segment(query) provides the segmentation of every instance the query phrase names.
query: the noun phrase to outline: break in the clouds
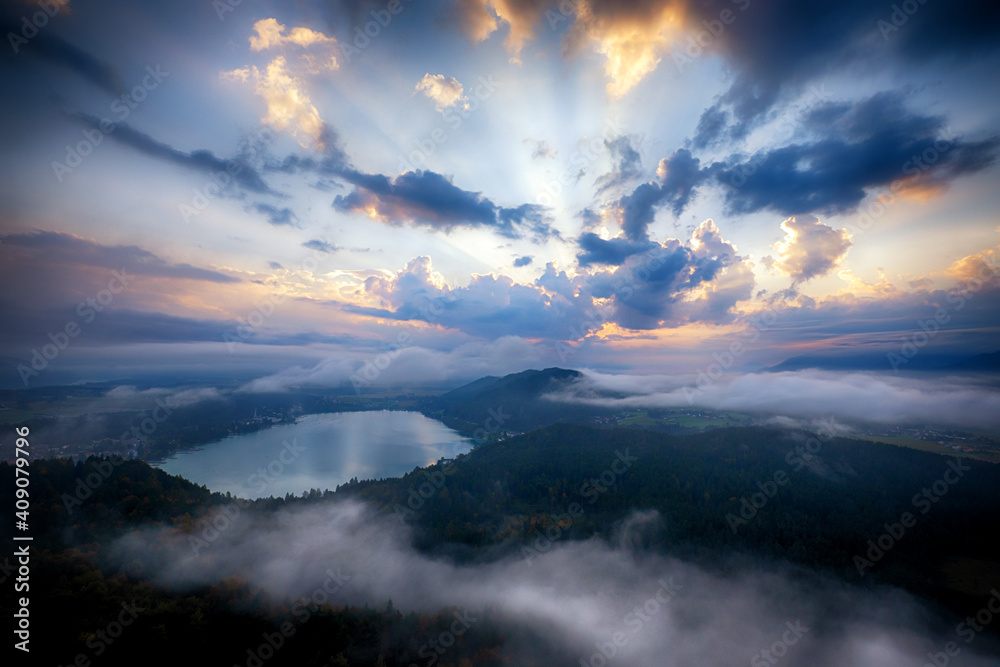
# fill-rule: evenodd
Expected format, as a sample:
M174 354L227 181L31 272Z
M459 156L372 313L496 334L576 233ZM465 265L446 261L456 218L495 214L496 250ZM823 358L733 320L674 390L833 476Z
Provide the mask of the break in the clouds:
M866 590L767 563L725 577L673 557L647 556L639 559L629 547L630 535L660 520L656 511L636 512L620 523L618 548L597 540L559 543L528 561L518 554L481 563L457 564L446 559L424 555L411 547L412 534L391 516L379 515L360 503L339 502L262 514L247 507L210 542L192 544L193 534L174 528L147 528L128 535L114 545L111 556L123 564L142 563L141 578L181 591L237 576L262 590L276 603L291 603L320 589L329 603L382 607L389 601L403 611L432 611L453 606L471 623L488 613L505 627L505 652L518 664L598 664L601 645L619 637L613 663L625 667L645 667L651 664L729 666L737 659L748 663L783 636L788 639L786 660L823 667L848 664L882 667L921 663L928 651L942 648L952 635L950 627L911 596L897 589ZM963 647L962 660L971 667L991 665L971 647ZM632 613L639 606L647 613Z

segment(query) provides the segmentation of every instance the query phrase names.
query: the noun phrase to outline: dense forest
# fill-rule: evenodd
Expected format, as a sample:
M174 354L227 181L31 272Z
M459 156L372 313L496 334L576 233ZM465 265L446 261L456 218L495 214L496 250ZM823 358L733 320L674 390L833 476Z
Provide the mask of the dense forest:
M389 480L353 480L333 491L239 503L240 511L266 514L352 498L412 527L415 548L429 556L467 563L541 556L557 542L599 539L637 554L666 553L724 573L753 563L786 562L830 574L855 588L891 584L915 593L945 614L964 615L981 605L1000 572L996 519L1000 514L1000 471L993 465L890 446L770 428L719 429L692 436L558 424L514 438L481 446L466 455ZM390 599L366 606L272 598L240 577L184 591L152 585L142 563L115 561L108 546L124 534L149 526L169 527L192 536L202 535L205 519L238 502L138 462L92 458L84 462L36 460L31 463L31 609L36 631L32 654L43 664L71 664L78 658L98 664L158 661L170 665L191 654L217 665L287 664L292 665L514 665L508 646L540 631L497 609L484 609L475 625L450 636L450 650L439 660L427 637L449 637L461 612L454 608L418 611L396 609ZM13 467L2 463L3 503L13 507ZM889 551L871 552L885 533L893 533ZM3 614L13 614L13 601L4 596ZM572 664L552 654L550 664ZM0 533L9 540L11 529L6 524ZM143 610L133 618L129 606Z

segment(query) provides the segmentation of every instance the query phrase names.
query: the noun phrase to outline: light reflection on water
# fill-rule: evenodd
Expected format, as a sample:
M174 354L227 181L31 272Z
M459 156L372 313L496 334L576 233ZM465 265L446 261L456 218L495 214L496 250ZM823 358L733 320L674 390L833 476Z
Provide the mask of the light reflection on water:
M429 465L442 457L451 458L470 449L471 442L443 424L416 412L400 411L369 411L319 414L302 417L294 424L277 426L253 433L237 435L191 450L185 450L155 465L167 472L206 486L211 490L246 498L298 495L313 488L332 489L354 477L365 479L400 476L416 467Z

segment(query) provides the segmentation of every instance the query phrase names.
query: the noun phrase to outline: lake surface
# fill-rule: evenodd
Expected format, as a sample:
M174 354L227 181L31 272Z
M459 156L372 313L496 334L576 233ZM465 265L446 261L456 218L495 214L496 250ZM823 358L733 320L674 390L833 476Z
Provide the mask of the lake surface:
M297 495L314 488L331 490L353 478L364 479L401 476L418 466L422 467L437 462L440 457L452 458L471 449L471 441L441 423L416 412L402 411L366 411L308 415L291 424L272 427L254 433L231 436L218 442L179 452L164 461L152 464L169 473L206 486L211 490L246 498Z

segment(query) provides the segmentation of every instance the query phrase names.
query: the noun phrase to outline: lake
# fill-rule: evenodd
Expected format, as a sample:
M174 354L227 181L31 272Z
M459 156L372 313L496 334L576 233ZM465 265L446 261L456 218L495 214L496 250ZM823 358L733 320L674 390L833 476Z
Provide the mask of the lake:
M289 493L298 496L312 488L331 489L353 478L366 479L401 476L418 466L422 467L437 462L440 457L452 458L471 449L471 441L439 422L416 412L404 411L366 411L317 414L301 417L296 423L272 427L252 433L230 436L218 442L178 452L167 459L151 464L173 475L177 475L215 491L245 498L282 497Z

